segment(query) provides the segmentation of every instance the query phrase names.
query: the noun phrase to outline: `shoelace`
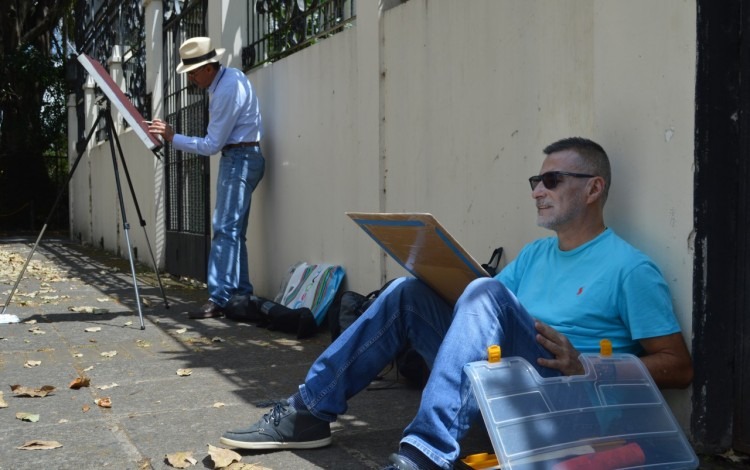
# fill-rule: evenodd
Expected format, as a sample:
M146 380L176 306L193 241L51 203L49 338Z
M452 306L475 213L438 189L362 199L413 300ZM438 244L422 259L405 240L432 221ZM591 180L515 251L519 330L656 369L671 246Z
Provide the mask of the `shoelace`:
M264 414L263 417L266 423L270 423L272 418L274 426L278 426L283 413L287 410L288 405L286 405L282 402L274 402L272 408L269 413Z

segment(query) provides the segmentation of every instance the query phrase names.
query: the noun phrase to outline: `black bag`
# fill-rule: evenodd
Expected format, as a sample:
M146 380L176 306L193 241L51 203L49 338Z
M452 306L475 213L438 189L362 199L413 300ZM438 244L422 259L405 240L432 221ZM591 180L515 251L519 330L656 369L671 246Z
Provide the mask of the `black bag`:
M317 330L317 325L310 309L306 308L291 309L283 305L270 300L254 296L234 295L223 309L227 318L235 321L255 323L259 326L288 333L296 334L298 340L313 336Z
M380 292L380 289L365 295L352 291L345 291L336 299L327 314L332 342L336 340L343 330L349 327L371 304Z
M493 277L498 274L498 270L499 264L501 260L503 252L503 247L499 247L494 250L490 259L488 263L482 264L482 266L492 278Z
M340 334L360 317L374 301L394 280L390 280L379 289L364 295L351 291L344 291L334 303L327 314L333 343ZM423 358L417 351L407 344L403 351L396 357L395 362L397 373L404 377L411 386L422 388L426 385L430 370Z
M224 312L227 318L235 321L246 322L258 322L261 318L257 303L254 296L250 295L234 295L229 301L224 308Z

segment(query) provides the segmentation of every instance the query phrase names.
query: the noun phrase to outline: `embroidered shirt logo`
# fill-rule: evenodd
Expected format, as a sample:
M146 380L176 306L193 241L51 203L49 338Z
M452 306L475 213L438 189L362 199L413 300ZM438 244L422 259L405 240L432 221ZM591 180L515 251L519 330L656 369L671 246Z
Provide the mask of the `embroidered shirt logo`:
M583 287L579 287L579 289L576 295L581 295L583 291Z

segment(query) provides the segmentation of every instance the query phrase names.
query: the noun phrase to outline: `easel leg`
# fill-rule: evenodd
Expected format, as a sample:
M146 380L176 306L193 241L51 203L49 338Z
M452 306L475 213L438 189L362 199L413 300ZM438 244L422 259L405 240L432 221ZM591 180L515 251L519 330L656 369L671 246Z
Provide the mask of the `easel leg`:
M109 139L114 173L123 226L128 252L136 303L139 315L141 330L145 329L140 296L138 286L129 233L129 225L127 218L123 197L115 148L114 139L115 131L109 106L105 114Z
M60 201L67 188L91 138L98 127L99 119L97 119L83 142L79 143L78 153L77 157L68 174L65 184L61 188L46 220L17 278L15 283L8 296L4 305L1 313L4 314L24 274L32 257L35 252Z
M165 292L160 275L151 246L146 229L146 223L142 215L136 195L125 159L124 158L118 135L113 133L114 138L126 178L134 205L139 218L140 224L143 228L144 235L151 258L154 271L156 275L159 286L164 303L165 308L169 309L169 304Z

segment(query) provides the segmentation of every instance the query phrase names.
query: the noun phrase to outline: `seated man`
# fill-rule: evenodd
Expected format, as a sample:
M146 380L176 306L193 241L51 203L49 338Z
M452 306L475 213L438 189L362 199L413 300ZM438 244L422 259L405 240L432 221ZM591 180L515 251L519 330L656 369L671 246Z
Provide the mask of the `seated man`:
M604 224L603 211L611 180L609 159L599 144L583 138L567 138L547 146L540 175L529 178L536 205L538 225L555 231L557 235L532 242L497 277L473 280L453 307L447 304L436 293L416 279L403 278L393 282L352 326L327 348L313 364L296 394L278 404L255 425L225 433L220 440L223 444L245 449L315 448L331 443L330 423L347 410L347 400L364 388L409 342L424 358L432 370L415 418L405 430L398 454L391 454L388 469L448 469L459 456L459 443L480 412L462 368L466 363L486 359L486 347L499 343L505 356L520 356L533 363L543 377L584 373L578 357L581 352L598 352L600 339L611 339L614 352L638 354L659 387L685 388L693 378L692 362L673 311L669 290L663 277L653 261L623 240Z

